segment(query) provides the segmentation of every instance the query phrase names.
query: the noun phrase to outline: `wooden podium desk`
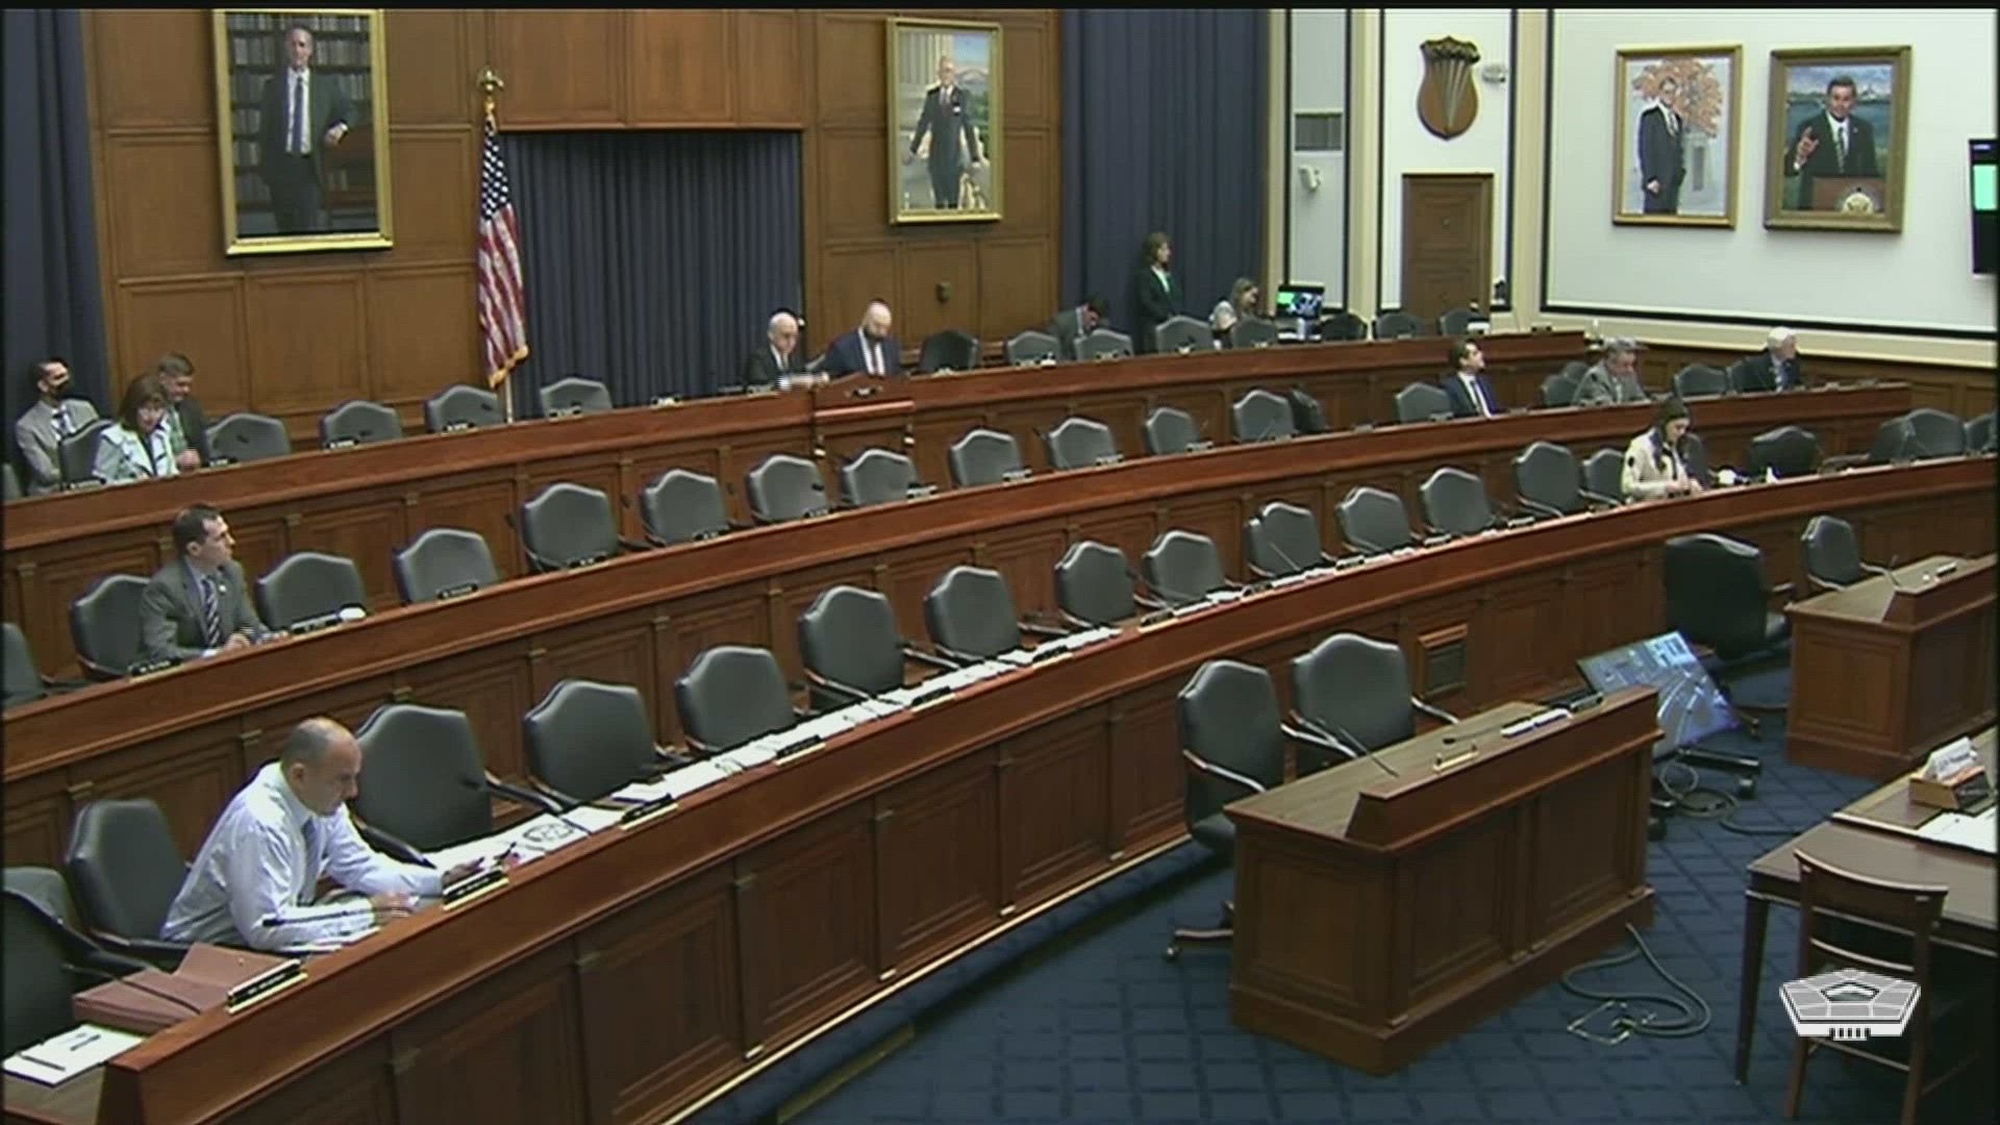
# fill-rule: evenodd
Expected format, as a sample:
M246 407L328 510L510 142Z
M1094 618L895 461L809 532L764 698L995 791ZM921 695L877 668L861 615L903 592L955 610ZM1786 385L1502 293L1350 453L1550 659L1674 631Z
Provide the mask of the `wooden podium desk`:
M1499 728L1545 708L1511 702L1356 760L1227 807L1237 832L1231 1013L1243 1029L1282 1039L1374 1075L1392 1072L1617 940L1626 924L1649 925L1654 894L1644 878L1652 744L1659 738L1654 691L1627 688L1585 712L1510 738Z
M1794 762L1870 778L1885 778L1906 770L1925 749L1994 722L1995 557L1990 554L1974 559L1939 555L1788 606L1792 627L1792 682L1785 753Z

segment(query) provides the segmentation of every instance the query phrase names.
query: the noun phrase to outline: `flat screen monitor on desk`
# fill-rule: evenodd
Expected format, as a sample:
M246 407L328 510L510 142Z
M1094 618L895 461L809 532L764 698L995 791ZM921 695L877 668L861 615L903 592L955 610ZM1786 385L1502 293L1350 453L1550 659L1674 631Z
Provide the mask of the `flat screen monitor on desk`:
M1322 312L1325 296L1325 286L1288 283L1277 289L1274 299L1274 316L1279 319L1294 318L1309 324L1316 323Z
M1739 723L1727 700L1684 638L1677 632L1670 632L1579 660L1579 669L1594 691L1605 693L1632 686L1650 686L1657 691L1659 725L1665 737L1655 747L1656 759L1694 745L1710 736L1735 728Z

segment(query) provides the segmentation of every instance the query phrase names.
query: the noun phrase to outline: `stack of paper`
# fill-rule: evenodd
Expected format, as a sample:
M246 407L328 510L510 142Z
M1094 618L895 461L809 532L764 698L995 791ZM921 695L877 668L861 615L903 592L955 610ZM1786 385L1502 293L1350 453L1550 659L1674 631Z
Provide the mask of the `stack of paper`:
M1941 812L1919 827L1918 836L1927 841L1973 850L1989 854L1996 854L1996 830L1995 807L1989 807L1979 815L1967 815L1950 811Z
M5 1073L50 1086L57 1085L80 1073L99 1065L143 1041L142 1036L94 1024L84 1024L6 1057L3 1068Z

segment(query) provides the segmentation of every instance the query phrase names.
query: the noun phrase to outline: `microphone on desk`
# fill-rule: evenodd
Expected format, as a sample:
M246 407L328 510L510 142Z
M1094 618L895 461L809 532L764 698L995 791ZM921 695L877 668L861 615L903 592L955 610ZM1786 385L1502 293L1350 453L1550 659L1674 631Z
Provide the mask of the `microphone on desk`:
M1313 720L1296 711L1292 714L1307 730L1326 739L1355 758L1367 758L1390 776L1400 778L1400 773L1377 756L1374 749L1335 723L1330 730Z

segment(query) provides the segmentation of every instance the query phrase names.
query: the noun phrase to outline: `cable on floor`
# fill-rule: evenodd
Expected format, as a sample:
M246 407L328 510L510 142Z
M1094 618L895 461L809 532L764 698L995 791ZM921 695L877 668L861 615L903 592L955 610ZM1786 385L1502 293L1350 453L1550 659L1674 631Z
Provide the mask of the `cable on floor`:
M1634 1035L1657 1038L1685 1038L1703 1034L1712 1023L1712 1012L1700 994L1676 978L1660 963L1636 928L1629 923L1624 927L1634 943L1633 948L1574 967L1563 974L1559 983L1564 990L1585 999L1600 1001L1598 1007L1573 1020L1567 1027L1571 1033L1603 1045L1614 1045ZM1642 957L1677 993L1596 991L1577 984L1575 978L1583 973L1620 966ZM1609 1022L1611 1035L1591 1031L1588 1021L1607 1010L1616 1013Z
M1675 812L1697 819L1715 820L1726 830L1748 836L1792 837L1800 834L1804 829L1779 826L1759 826L1738 824L1735 818L1741 807L1739 800L1730 793L1703 785L1700 773L1692 765L1677 759L1669 759L1655 770L1655 777L1661 790L1672 803ZM1675 787L1668 771L1676 767L1689 775L1686 785Z

